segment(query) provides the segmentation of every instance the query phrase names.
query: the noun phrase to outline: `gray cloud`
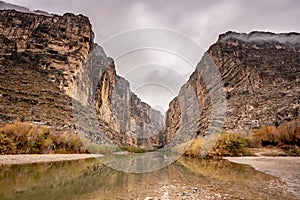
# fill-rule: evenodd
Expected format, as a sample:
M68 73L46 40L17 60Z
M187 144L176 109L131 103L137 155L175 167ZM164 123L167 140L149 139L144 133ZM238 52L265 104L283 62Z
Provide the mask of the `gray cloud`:
M207 1L191 0L185 1L163 0L154 0L150 1L144 0L109 0L88 0L84 1L78 0L7 0L7 2L13 3L25 6L31 9L42 9L54 13L62 14L66 12L82 13L90 17L94 27L98 43L110 36L126 30L141 27L157 27L173 29L189 36L200 43L205 49L217 39L217 35L228 30L233 30L243 32L248 32L254 30L265 30L277 32L300 31L300 27L298 23L300 16L300 2L296 0L267 0L263 1L257 0L250 1L236 0L226 1L218 0Z
M231 30L239 32L250 32L255 30L259 30L275 32L300 32L299 20L300 18L300 1L296 0L254 0L250 1L244 0L233 0L229 1L215 0L210 1L190 0L185 1L173 0L109 0L87 0L85 1L77 0L6 0L6 2L12 3L28 7L32 10L37 9L41 9L53 13L62 14L66 12L81 13L88 16L91 20L96 36L96 41L100 43L115 34L131 29L146 27L157 27L171 29L182 33L188 36L205 49L217 40L219 34ZM163 53L159 55L151 55L149 60L155 60L157 63L170 68L174 70L186 80L194 69L178 59ZM140 89L137 93L142 99L152 104L158 104L165 108L167 104L163 101L171 99L170 94L162 88L158 90L157 85L150 89L148 85L146 90ZM142 60L146 60L147 56L139 55L140 59L133 55L127 59L122 58L124 62L117 62L117 70L122 75L137 66L144 64L150 64L147 62L143 63ZM163 67L160 69L156 67L151 74L149 70L144 73L140 72L139 76L145 78L145 81L152 80L158 74L164 75L166 68ZM135 84L136 76L129 76L129 81ZM171 83L174 78L167 76L159 78L166 78Z

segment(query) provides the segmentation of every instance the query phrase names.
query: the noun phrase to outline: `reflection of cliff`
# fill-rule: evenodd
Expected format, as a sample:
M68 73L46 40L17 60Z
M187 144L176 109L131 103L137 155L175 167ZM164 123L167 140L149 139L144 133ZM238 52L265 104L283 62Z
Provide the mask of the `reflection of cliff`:
M283 199L292 199L290 195L279 185L274 177L255 170L251 166L231 163L226 160L203 160L184 158L162 169L148 173L126 173L115 170L101 164L97 160L91 159L83 161L59 162L44 164L7 166L0 166L0 193L1 199L44 199L59 199L63 200L76 199L144 199L148 196L158 199L162 197L167 191L170 199L177 199L178 195L188 194L186 197L194 199L204 199L208 196L215 197L216 191L224 197L232 196L236 197L263 199L276 199L279 193ZM266 187L271 192L264 192ZM242 191L237 195L237 191Z
M99 128L104 128L103 132L109 139L113 139L117 144L139 146L151 148L160 146L159 135L164 123L163 117L159 112L154 110L148 105L140 101L129 89L129 83L124 79L116 75L112 59L107 58L102 48L94 43L92 28L88 18L82 15L66 14L62 16L54 15L46 15L4 10L0 12L0 97L1 102L0 109L0 124L12 122L18 120L36 122L46 125L62 133L73 132L75 127L73 119L72 99L80 105L89 109L80 112L82 114L97 114L100 127L94 124L94 128L85 132L93 142L102 142L103 137L98 137L96 133L90 132ZM94 103L97 107L96 112L91 110L95 110ZM86 131L87 126L81 129ZM86 115L86 119L92 117Z
M166 115L166 143L171 140L182 126L182 112L179 108L179 99L186 97L185 92L189 86L193 87L198 100L200 117L198 119L198 130L194 134L202 135L208 132L208 127L212 119L211 118L215 112L222 109L221 106L213 112L213 106L212 102L222 96L222 91L218 84L221 79L224 84L224 92L228 106L225 119L224 129L227 130L246 131L266 125L273 125L277 126L283 122L295 119L299 119L300 114L299 110L300 106L299 98L300 94L300 67L299 63L300 55L300 36L298 33L278 34L259 32L255 32L248 34L241 34L229 32L228 33L220 35L219 40L211 46L199 63L196 70L191 76L188 82L182 88L178 96L170 104L169 110ZM220 79L210 71L205 69L216 65L221 75ZM212 97L210 91L220 91L221 95ZM215 119L212 128L217 127L221 119ZM194 117L188 114L191 119Z

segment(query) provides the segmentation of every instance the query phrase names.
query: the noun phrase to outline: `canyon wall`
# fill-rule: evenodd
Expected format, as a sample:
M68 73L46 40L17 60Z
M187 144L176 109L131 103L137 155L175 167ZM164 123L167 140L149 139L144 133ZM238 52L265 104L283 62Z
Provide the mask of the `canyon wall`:
M66 14L63 16L46 16L29 13L25 13L9 10L1 10L0 15L0 94L1 102L0 106L1 124L13 122L17 120L22 121L28 121L49 126L59 132L68 132L73 131L74 126L72 122L72 109L71 92L76 73L81 67L82 62L85 60L92 48L93 34L88 18L81 15Z
M214 133L213 128L217 131L247 131L267 125L277 126L282 123L300 118L300 34L296 33L277 34L264 32L254 32L247 34L241 34L233 32L229 32L220 35L218 41L209 48L197 66L196 70L191 76L187 83L181 89L179 95L171 103L166 115L166 127L165 144L169 143L176 135L178 131L183 125L182 109L180 109L180 104L179 99L186 97L185 91L188 85L193 88L195 96L197 96L199 108L198 112L199 116L197 123L198 129L192 133L196 136L201 136ZM214 118L214 116L223 116L215 113L219 111L224 111L224 122L220 119ZM210 69L216 67L220 73L213 73ZM215 96L212 99L212 91L217 91ZM188 113L188 118L193 119L193 115Z
M159 112L154 110L130 91L128 81L116 75L113 59L107 57L101 47L94 43L94 36L91 24L88 18L82 15L76 15L68 13L62 16L27 12L19 12L11 10L1 10L0 15L0 97L1 102L0 109L0 124L10 123L14 121L28 121L49 126L55 131L63 133L74 132L76 128L85 134L91 142L104 143L109 139L119 145L127 145L138 146L150 149L159 147L161 143L159 138L164 129L164 118ZM90 121L94 124L81 123L76 120ZM80 114L80 118L73 117ZM100 136L98 130L102 130ZM78 127L78 123L83 126Z
M1 10L0 18L0 124L10 123L16 121L28 121L39 124L44 124L59 133L65 134L76 131L85 135L88 140L98 143L112 143L120 145L129 145L142 147L148 149L158 148L168 144L179 135L179 139L212 134L223 130L230 131L247 131L267 125L278 126L284 122L299 119L300 73L300 37L298 33L277 34L262 32L254 32L247 34L242 34L231 32L220 35L218 41L209 48L200 61L187 83L183 85L178 95L169 105L169 109L166 114L166 126L162 114L141 101L131 90L128 81L116 74L115 65L112 58L107 57L102 47L94 43L94 36L91 23L87 17L68 13L62 16L44 13L20 12L9 10Z

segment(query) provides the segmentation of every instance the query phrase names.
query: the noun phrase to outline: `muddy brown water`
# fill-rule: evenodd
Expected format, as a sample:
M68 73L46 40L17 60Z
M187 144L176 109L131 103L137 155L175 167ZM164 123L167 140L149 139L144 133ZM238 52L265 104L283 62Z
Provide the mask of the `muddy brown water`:
M97 159L90 159L71 161L18 165L0 166L0 200L55 200L59 199L63 200L76 199L74 200L88 199L92 200L113 199L182 199L292 199L299 199L286 190L286 184L275 177L255 170L250 165L239 164L233 163L226 160L211 160L191 159L183 157L170 165L160 170L146 173L134 174L121 172L110 168L102 164Z

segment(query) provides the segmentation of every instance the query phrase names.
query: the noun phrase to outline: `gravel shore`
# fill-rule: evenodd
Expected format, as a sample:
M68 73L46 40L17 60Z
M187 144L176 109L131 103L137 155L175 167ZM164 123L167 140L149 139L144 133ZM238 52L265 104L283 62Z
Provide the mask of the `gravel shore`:
M263 156L259 157L227 157L223 158L226 159L232 162L234 162L242 164L247 164L253 166L255 169L274 176L278 177L282 180L287 183L287 190L293 193L297 196L300 197L300 157L268 157Z
M51 162L64 161L77 160L91 158L98 157L101 155L89 154L25 154L21 155L0 155L0 166L3 165L10 165L23 164L38 163Z

